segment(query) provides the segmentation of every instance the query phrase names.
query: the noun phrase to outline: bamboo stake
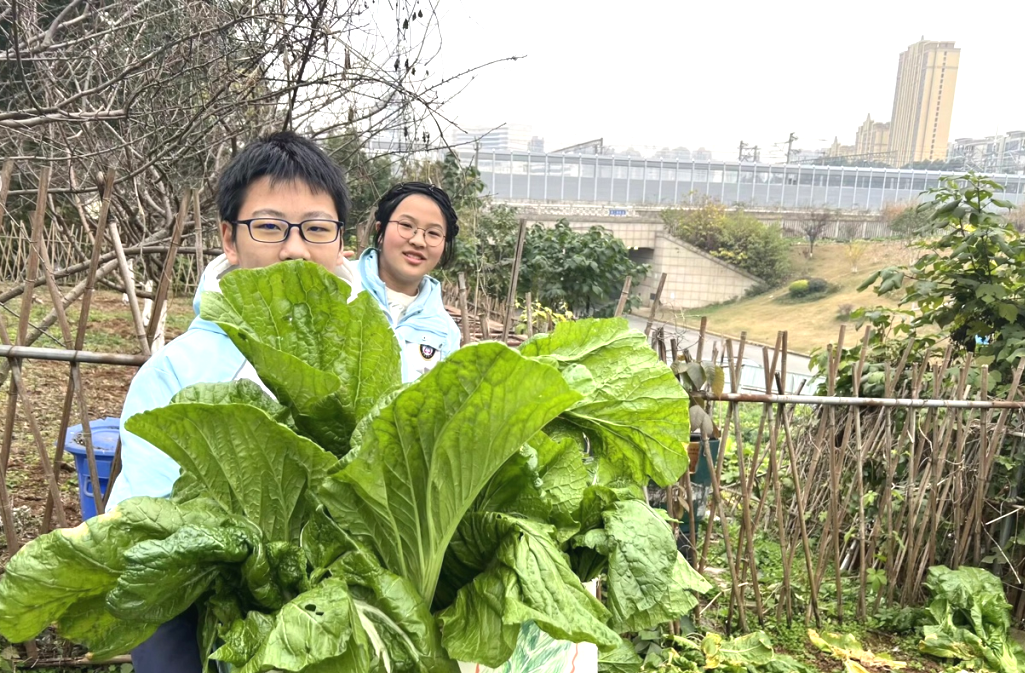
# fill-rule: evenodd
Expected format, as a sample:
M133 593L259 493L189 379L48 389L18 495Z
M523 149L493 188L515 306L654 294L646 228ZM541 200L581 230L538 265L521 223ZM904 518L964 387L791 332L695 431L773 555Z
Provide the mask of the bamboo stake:
M488 315L486 310L477 317L480 324L481 338L482 341L490 340L490 331Z
M129 268L116 221L110 218L108 225L112 243L114 247L117 263L121 273L136 332L136 336L140 345L140 352L145 356L151 355L150 343L147 337L146 327L143 321L135 289L135 281Z
M741 489L741 532L738 538L738 548L742 548L746 544L749 566L751 574L751 584L755 600L756 613L760 625L764 625L764 615L754 547L754 533L752 525L750 496L751 498L752 482L747 477L738 405L734 402L731 407L734 426L735 442L737 449L739 478ZM743 364L743 358L747 336L746 332L742 332L735 363L735 371L731 373L731 390L738 393ZM755 476L752 472L751 479Z
M660 304L662 294L667 277L667 273L663 272L660 277L655 296L652 303L651 312L645 328L645 337L649 336L655 319L656 319Z
M718 518L724 542L726 559L731 578L731 605L734 600L738 606L738 618L741 631L747 632L747 627L744 602L741 587L744 580L739 575L735 564L730 533L726 521L725 510L722 504L722 493L718 476L714 474L711 480L715 502L723 511ZM708 441L702 441L707 463L711 465L715 462L712 457ZM710 507L708 529L711 529L714 518L714 513ZM724 452L720 450L719 455L721 459ZM707 536L706 538L706 552L707 550Z
M459 302L461 318L461 325L462 341L461 346L467 345L471 341L470 332L470 316L467 305L467 288L465 274L464 272L459 272L458 277L458 284Z
M859 620L864 620L866 616L866 601L868 558L866 557L867 547L866 517L864 504L865 492L863 473L864 469L865 450L862 440L860 409L852 409L847 411L849 417L853 412L856 449L857 453L856 468L856 477L858 489L859 560L859 589L856 615ZM860 357L853 379L853 388L854 396L859 396L860 390L860 382L867 354L872 328L866 326L862 344Z
M702 316L700 323L698 340L696 348L696 360L700 362L702 359L707 328L707 324L708 320L707 316Z
M16 553L20 548L20 542L17 535L12 504L8 491L6 481L6 475L7 461L5 456L0 462L0 520L3 524L7 543L7 549L10 554ZM6 214L6 206L14 164L12 160L7 160L4 164L0 177L0 225L2 225ZM15 394L12 385L11 396Z
M940 491L940 482L943 477L947 463L946 456L950 445L948 435L953 423L951 418L952 414L948 414L943 424L933 425L934 437L930 443L934 451L939 447L939 457L931 458L927 469L931 475L931 486L926 486L928 481L924 475L918 490L915 513L911 518L915 523L910 529L911 542L907 566L907 576L904 586L904 596L914 596L918 592L921 576L926 568L918 564L919 554L925 544L925 550L922 556L923 561L931 555L934 541L926 538L926 530L935 530L934 526L938 525L937 511L944 509L947 490ZM939 396L939 380L944 367L934 373L934 397ZM927 493L930 506L924 509L925 520L918 522L918 515ZM951 352L952 347L948 346L947 353ZM956 393L964 392L961 387ZM930 410L930 416L935 414Z
M774 494L774 507L783 563L783 582L781 588L780 600L777 604L777 621L780 617L780 610L785 607L786 613L786 622L788 626L792 624L793 619L792 564L789 560L792 556L789 551L791 546L789 537L786 533L786 526L782 503L783 495L778 456L779 444L778 439L782 426L782 416L786 413L782 405L777 411L770 439L769 468ZM776 378L778 387L782 387L782 378L777 373Z
M621 317L625 309L625 307L629 297L632 283L632 276L627 276L625 280L614 316L617 317Z
M25 344L39 264L38 248L35 244L37 237L42 235L43 218L41 214L45 212L45 203L50 175L50 167L45 167L40 174L36 205L32 218L32 229L30 237L29 257L26 266L26 291L22 293L18 325L15 341L16 346ZM6 470L8 464L13 436L13 428L16 418L18 396L14 392L12 385L7 410L6 421L0 454L0 467ZM10 345L5 328L3 345ZM9 367L14 368L16 360L9 360ZM9 177L4 183L9 185Z
M721 488L721 477L725 454L725 449L720 449L717 460L713 460L708 440L703 435L702 444L708 466L716 465L712 475L713 500L709 508L708 516L709 524L706 529L699 568L699 572L703 571L706 563L712 531L717 509L721 510L718 517L725 547L727 563L731 579L730 616L734 604L739 605L738 618L741 631L747 631L746 613L742 589L743 580L739 574L739 556L734 557L728 525L728 520ZM724 433L720 439L720 447L725 447L729 438L730 424L726 424ZM713 350L713 362L718 358Z
M979 566L982 558L982 531L984 527L983 510L988 482L989 462L989 437L986 431L989 427L990 410L981 410L981 422L980 443L978 452L980 465L979 472L976 482L976 489L973 518L976 523L973 550L973 565ZM984 365L981 371L981 379L979 391L980 398L985 401L988 397L988 366Z
M909 462L908 497L897 521L898 530L906 531L904 544L899 552L896 566L896 570L904 569L907 576L902 584L905 596L914 564L914 558L918 551L915 532L922 529L922 522L918 521L927 490L924 486L929 480L933 467L931 461L920 467L921 461L919 457L925 450L919 448L922 443L919 439L921 434L917 414L908 414L906 427L909 441ZM923 360L920 367L915 370L911 392L914 398L918 397L921 390L921 382L928 364L928 360ZM908 564L904 565L906 559Z
M690 469L685 473L682 479L688 504L689 524L688 534L691 554L689 561L692 565L696 563L697 545L697 523L696 514L694 511L694 504L693 487L690 476ZM704 444L704 439L700 440Z
M94 239L93 255L90 262L85 291L76 334L72 348L76 351L82 350L88 325L92 299L109 212L115 177L114 168L109 168L106 175L103 194ZM85 401L80 380L81 376L77 361L71 361L71 374L65 397L53 463L55 474L59 472L65 449L66 434L68 429L72 403L76 392L80 397L79 402L83 417L88 417L84 411ZM48 496L42 521L42 532L48 532L54 503ZM91 430L87 418L82 421L83 433L88 453L93 450ZM91 473L94 496L99 497L99 484ZM52 270L48 267L46 271L49 284L54 283ZM103 513L102 507L98 507L96 512ZM59 302L55 299L55 308Z
M804 552L806 569L809 585L809 609L817 625L821 625L818 604L818 587L813 569L812 551L807 528L804 505L806 494L802 486L800 477L797 471L798 464L788 415L782 414L784 438L791 467L791 474L793 479L795 491L795 498L801 541Z
M506 343L509 334L510 324L515 307L517 289L527 228L526 219L521 218L519 221L519 227L516 250L513 262L513 266L512 275L502 329L502 335L501 339L502 343Z
M188 214L192 190L186 189L180 200L179 209L171 239L170 250L166 258L152 307L152 312L146 334L147 344L153 344L156 333L171 284L174 263L181 240L185 222Z
M62 349L27 347L0 345L0 359L14 359L37 360L91 364L115 365L139 367L147 361L148 356Z
M783 417L788 413L785 405L778 405L773 433L770 438L771 456L776 464L770 466L776 498L775 503L778 531L782 542L781 551L784 575L784 596L786 601L787 621L788 625L792 623L793 615L792 568L792 551L795 547L786 533L784 512L782 502L783 495L780 474L781 451L779 445L779 437L782 430ZM786 392L786 377L788 350L788 331L779 331L777 337L777 347L773 357L772 369L775 373L776 389L781 394ZM777 357L779 361L779 372L776 372ZM794 465L790 472L795 473Z
M721 479L721 473L724 460L724 449L729 431L729 426L727 426L725 436L720 436L720 449L716 461L708 463L711 475L713 480L717 480ZM705 567L713 530L713 526L709 525L705 529L705 533L703 541L701 557L698 570L703 573ZM708 518L710 522L714 519L719 504L714 497L709 505ZM712 356L712 362L716 363L718 359L716 350L713 347ZM702 441L705 441L704 433L702 433Z
M26 291L22 293L22 300L17 330L14 344L21 345L25 343L39 261L38 248L34 245L30 245L29 256L26 266ZM18 395L14 394L16 388L12 385L8 402L3 438L0 447L0 468L7 470L13 436L13 429L16 419ZM42 224L38 217L41 208L45 208L45 190L48 185L50 173L49 167L45 167L40 174L39 193L37 197L36 211L33 215L33 224L30 239L34 244L36 234L37 222L39 222L40 236ZM10 345L8 334L4 327L3 345ZM17 360L9 360L9 367L13 369ZM4 184L9 184L9 178Z
M121 472L122 466L121 456L122 452L122 444L120 435L116 444L115 451L111 466L111 469L108 481L108 487L104 495L104 506L108 503L114 485Z
M533 307L532 292L527 292L525 296L526 310L526 334L527 338L531 338L533 335Z
M21 399L23 414L29 424L39 455L41 468L55 503L61 503L59 487L49 461L49 457L40 432L32 401L22 376L21 361L11 358L10 363L12 377L11 402L9 409L16 409L18 400ZM45 220L47 191L49 186L50 168L45 166L41 171L37 197L36 210L33 215L32 236L28 278L33 280L39 264L39 251L42 244L42 236ZM31 293L27 291L23 296L23 303L16 343L23 343L27 331L28 319L31 308ZM4 437L3 458L0 462L3 466L5 474L10 450L11 428L8 427ZM0 341L6 346L12 345L8 335L6 322L0 311ZM67 525L62 506L56 510L57 520L61 526Z
M193 191L193 207L194 223L196 267L197 271L196 281L198 286L202 278L205 266L203 233L202 228L202 219L200 197L199 189Z
M834 565L836 588L836 597L837 619L839 623L843 624L843 594L841 565L840 542L841 533L839 504L840 476L843 465L843 456L835 446L835 440L831 439L828 453L830 474L830 504L829 515L833 531L832 539L833 543ZM835 393L835 383L840 361L843 351L843 344L846 327L842 325L834 355L833 374L828 384L830 394ZM830 427L836 427L834 407L828 407ZM847 431L845 428L844 445L846 442Z

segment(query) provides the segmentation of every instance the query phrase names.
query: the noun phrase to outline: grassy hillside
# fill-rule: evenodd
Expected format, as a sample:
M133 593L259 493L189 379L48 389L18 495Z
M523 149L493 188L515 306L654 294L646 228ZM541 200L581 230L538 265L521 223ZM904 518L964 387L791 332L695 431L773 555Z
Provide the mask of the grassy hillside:
M786 285L759 296L726 304L683 311L667 305L662 315L663 319L690 326L697 326L702 316L709 316L709 331L736 336L746 330L749 339L773 344L778 330L787 330L791 349L803 353L836 341L842 321L837 317L841 306L849 304L856 308L864 306L896 306L896 301L888 297L880 297L870 290L858 293L857 288L872 272L890 265L910 263L919 251L909 250L899 243L886 241L864 242L868 247L858 264L858 271L853 273L845 244L829 241L817 243L813 258L807 258L808 243L795 241L793 249L793 277L820 277L842 288L837 292L817 299L796 303L789 299ZM846 343L859 338L854 332L854 324L848 321Z

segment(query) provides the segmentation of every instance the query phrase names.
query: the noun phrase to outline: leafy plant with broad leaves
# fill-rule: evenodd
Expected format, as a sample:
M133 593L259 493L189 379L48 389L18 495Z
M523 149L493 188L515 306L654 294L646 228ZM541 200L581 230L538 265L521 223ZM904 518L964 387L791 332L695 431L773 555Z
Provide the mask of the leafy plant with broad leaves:
M1025 313L1021 309L1025 295L1025 240L1005 215L1014 204L994 196L1004 188L985 176L973 173L943 179L940 187L929 191L933 198L919 207L920 214L929 216L917 224L915 245L923 252L913 265L888 267L869 276L859 289L873 288L878 295L896 295L903 310L876 309L854 314L857 320L893 325L885 344L883 334L873 341L866 375L876 374L877 368L870 366L884 355L900 354L908 339L950 339L957 347L955 355L959 360L965 352L973 352L976 366L989 365L991 392L1008 385L1011 373L1025 354ZM852 353L845 358L857 360Z
M672 365L672 370L687 393L690 400L689 418L691 427L696 433L699 429L709 438L718 437L719 433L712 420L711 411L711 400L707 399L708 394L718 396L722 394L725 386L725 370L714 362L694 360L688 350L684 351Z
M1025 670L1025 650L1010 636L1011 608L1005 597L1002 583L997 577L980 568L964 567L952 570L944 566L936 566L929 569L925 584L932 598L923 615L922 627L923 637L919 647L922 652L944 659L953 659L965 662L965 667L974 670L989 670L998 673L1018 673Z
M718 634L712 633L707 634L702 642L701 648L706 658L705 670L720 670L726 673L811 673L812 669L787 655L779 655L774 652L771 640L763 630L730 639L726 639Z
M848 673L866 673L870 670L881 670L897 671L908 667L906 662L895 660L884 654L876 654L863 648L854 635L825 632L819 633L812 629L808 629L808 637L812 644L820 650L830 654L844 664L844 670Z
M996 673L1019 673L1025 670L1025 652L1011 634L1012 616L1000 579L984 569L965 566L952 570L945 566L930 567L924 584L931 598L925 607L906 607L882 612L876 619L876 626L890 633L918 632L922 638L918 646L921 652L940 659L955 660L959 670L992 671Z
M0 583L0 634L15 642L29 639L51 624L100 658L127 651L150 636L159 625L195 605L200 614L202 652L241 671L456 671L456 659L499 666L542 632L555 640L592 643L621 670L636 669L641 661L618 635L623 630L649 628L688 612L709 586L677 552L670 528L643 500L642 484L674 482L686 469L687 399L670 371L623 320L567 322L513 350L494 342L463 347L413 385L400 386L398 345L375 301L364 293L349 302L349 286L314 264L290 261L260 270L231 272L221 282L223 294L205 294L201 314L219 325L253 365L260 378L186 388L166 407L136 415L125 426L175 459L183 470L170 499L133 498L73 529L56 531L33 541L12 558ZM607 574L607 605L597 601L582 583Z

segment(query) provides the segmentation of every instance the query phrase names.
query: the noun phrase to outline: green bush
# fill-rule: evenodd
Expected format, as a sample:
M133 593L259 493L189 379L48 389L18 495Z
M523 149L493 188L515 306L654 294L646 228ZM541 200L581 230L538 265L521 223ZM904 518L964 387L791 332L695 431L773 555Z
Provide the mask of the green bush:
M800 279L790 283L788 290L789 294L794 297L803 297L810 293L810 288L809 281L805 279Z
M825 279L819 278L808 278L807 283L808 293L818 293L825 292L830 289L830 285Z
M787 279L790 273L790 246L778 225L765 225L756 218L740 210L727 211L724 205L714 199L706 198L699 202L697 208L681 209L668 209L662 212L662 217L668 232L684 241L761 279L767 287L777 287Z

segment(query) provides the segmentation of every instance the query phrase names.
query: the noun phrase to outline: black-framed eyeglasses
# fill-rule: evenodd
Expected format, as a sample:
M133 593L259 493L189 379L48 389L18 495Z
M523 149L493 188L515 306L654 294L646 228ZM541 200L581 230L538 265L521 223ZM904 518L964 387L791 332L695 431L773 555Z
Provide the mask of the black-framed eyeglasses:
M388 222L395 225L400 236L405 240L411 240L416 234L417 230L422 231L425 243L429 247L437 247L445 242L445 235L442 229L438 228L427 228L419 227L409 222L397 221Z
M230 221L234 225L244 225L248 228L250 235L255 241L265 243L280 243L285 241L288 237L292 228L297 228L302 239L306 242L312 244L329 244L337 241L344 226L343 222L334 220L322 219L312 219L297 223L292 223L286 220L271 218L252 218L254 219Z

